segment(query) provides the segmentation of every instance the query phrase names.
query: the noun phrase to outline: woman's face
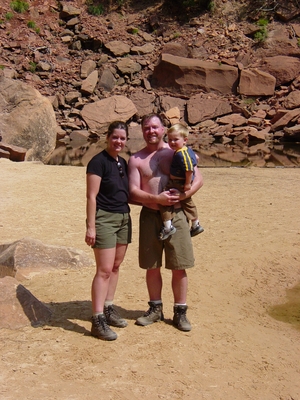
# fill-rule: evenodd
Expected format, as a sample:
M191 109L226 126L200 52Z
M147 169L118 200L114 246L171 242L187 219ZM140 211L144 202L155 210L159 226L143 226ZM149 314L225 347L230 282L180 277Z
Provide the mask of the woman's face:
M107 148L110 152L114 153L118 153L124 149L126 142L127 138L126 135L126 131L123 129L114 129L114 130L111 135L107 137Z

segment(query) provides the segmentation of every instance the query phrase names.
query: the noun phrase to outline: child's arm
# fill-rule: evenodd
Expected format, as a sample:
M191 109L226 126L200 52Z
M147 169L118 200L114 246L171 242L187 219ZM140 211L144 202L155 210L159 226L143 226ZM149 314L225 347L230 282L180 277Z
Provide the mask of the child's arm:
M184 190L185 192L191 189L192 183L193 171L186 171L185 174L185 179Z

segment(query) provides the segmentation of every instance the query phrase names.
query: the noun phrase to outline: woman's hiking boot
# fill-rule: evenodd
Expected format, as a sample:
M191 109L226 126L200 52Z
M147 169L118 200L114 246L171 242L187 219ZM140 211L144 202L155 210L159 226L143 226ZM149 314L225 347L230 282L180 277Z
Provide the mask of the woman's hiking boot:
M127 321L121 317L113 305L108 305L110 306L104 307L104 312L106 319L107 324L111 326L122 328L126 327L127 325Z
M142 316L137 319L136 322L137 325L146 326L159 321L163 321L164 319L163 310L162 312L163 307L162 303L158 304L150 301L147 303L149 304L149 308L147 312Z
M182 331L190 331L191 329L191 325L189 321L186 316L187 308L189 308L185 305L177 305L179 306L174 306L174 312L173 321L173 325L177 328Z
M92 316L92 325L91 332L92 336L96 337L102 340L112 341L113 340L117 339L117 334L113 331L111 329L108 325L106 319L105 315L104 314L102 315Z

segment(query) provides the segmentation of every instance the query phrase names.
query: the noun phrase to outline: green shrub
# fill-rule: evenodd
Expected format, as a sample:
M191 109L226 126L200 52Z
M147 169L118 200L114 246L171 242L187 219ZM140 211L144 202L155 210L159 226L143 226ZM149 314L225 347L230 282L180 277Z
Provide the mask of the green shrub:
M11 12L7 12L5 15L5 19L7 20L11 20L13 17L13 13Z
M263 42L267 39L268 35L268 31L267 26L269 23L269 21L265 18L260 18L257 22L256 24L260 27L258 31L254 34L254 39L258 42Z
M33 29L36 27L36 23L35 22L30 20L30 21L27 22L27 27Z
M257 22L256 24L261 27L267 26L269 23L268 19L264 18L260 18Z
M27 11L29 8L29 4L27 2L20 0L15 0L10 3L10 6L12 10L19 13L23 13Z
M30 72L35 73L37 67L37 63L36 63L32 61L29 62L30 67L29 68Z
M102 4L97 5L91 4L89 5L88 6L88 12L89 14L97 16L98 15L102 15L104 12L104 8Z
M175 32L173 35L174 39L175 38L181 37L181 33L179 32Z

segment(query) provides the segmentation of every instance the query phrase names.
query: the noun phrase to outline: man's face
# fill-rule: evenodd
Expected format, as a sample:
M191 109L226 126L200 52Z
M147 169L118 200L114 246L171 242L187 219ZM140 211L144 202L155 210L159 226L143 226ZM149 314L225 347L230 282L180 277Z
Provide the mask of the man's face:
M162 139L164 135L165 131L165 127L162 124L159 118L155 117L153 117L148 120L144 121L143 127L142 128L144 140L149 144L155 144L159 143Z

